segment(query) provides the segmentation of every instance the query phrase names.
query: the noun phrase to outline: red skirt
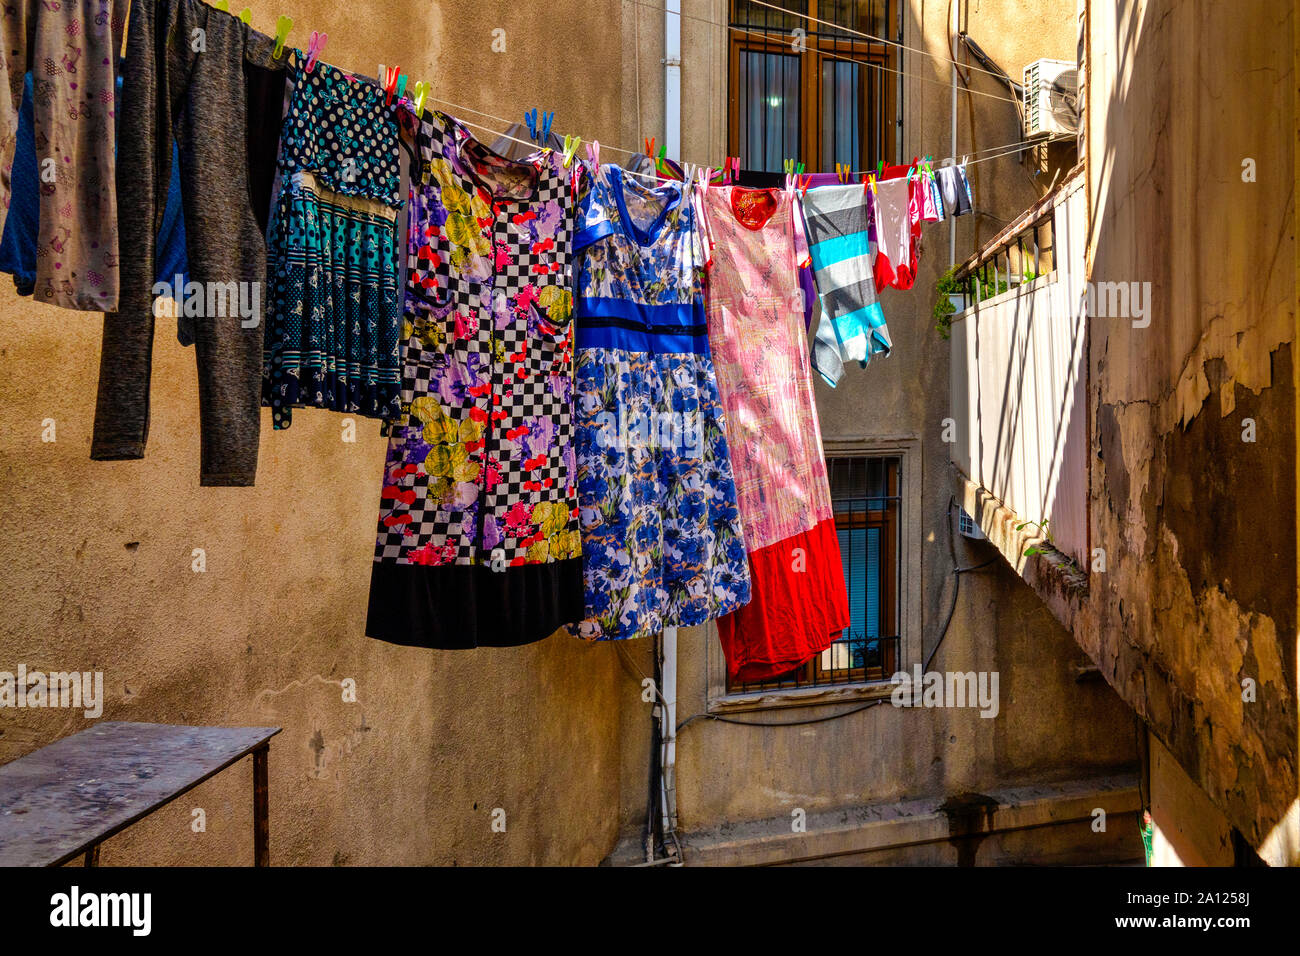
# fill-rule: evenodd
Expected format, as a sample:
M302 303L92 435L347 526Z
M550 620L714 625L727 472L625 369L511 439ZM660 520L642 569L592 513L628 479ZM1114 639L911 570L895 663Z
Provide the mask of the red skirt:
M719 635L731 681L746 683L765 681L792 670L825 650L851 623L838 538L833 518L828 518L807 531L749 553L752 601L740 609L718 619Z

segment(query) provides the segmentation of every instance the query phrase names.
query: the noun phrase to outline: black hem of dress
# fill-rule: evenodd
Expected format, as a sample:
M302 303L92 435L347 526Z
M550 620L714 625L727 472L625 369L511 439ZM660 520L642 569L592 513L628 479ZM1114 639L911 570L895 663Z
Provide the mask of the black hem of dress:
M488 566L456 565L428 566L379 561L373 563L366 629L366 636L393 644L434 649L467 649L477 647L513 647L534 643L583 618L586 611L581 557L562 561L511 567L499 572Z

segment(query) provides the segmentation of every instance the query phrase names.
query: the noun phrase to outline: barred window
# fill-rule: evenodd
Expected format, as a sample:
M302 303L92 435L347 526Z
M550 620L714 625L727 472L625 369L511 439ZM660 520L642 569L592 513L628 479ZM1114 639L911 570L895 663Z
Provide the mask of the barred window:
M836 525L849 602L850 624L824 652L789 673L765 682L746 684L728 682L727 693L747 693L756 691L856 683L888 679L898 669L900 636L898 591L900 542L901 462L900 457L858 456L827 458Z

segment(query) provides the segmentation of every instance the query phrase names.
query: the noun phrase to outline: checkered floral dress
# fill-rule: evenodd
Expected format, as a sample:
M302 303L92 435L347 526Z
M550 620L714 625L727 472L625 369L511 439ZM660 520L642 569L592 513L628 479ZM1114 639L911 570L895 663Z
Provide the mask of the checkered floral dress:
M572 177L553 153L537 154L517 163L504 159L476 141L458 120L436 111L415 122L419 164L410 195L401 415L390 431L367 625L368 635L395 643L445 648L518 645L538 640L583 615L583 591L572 429L573 371L571 331L570 248L574 212Z

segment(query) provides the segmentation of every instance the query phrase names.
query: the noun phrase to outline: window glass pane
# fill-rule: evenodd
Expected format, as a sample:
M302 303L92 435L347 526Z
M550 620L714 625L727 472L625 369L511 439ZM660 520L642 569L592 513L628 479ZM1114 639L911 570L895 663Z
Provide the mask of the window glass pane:
M765 0L768 6L744 0L734 0L732 7L732 24L762 31L788 32L796 27L807 28L805 17L796 14L806 14L808 7L807 0ZM784 8L779 10L772 7Z
M835 35L854 35L851 31L869 34L876 37L888 37L891 0L819 0L817 17L827 23L817 25L820 31ZM843 29L837 29L826 24L833 24Z
M848 165L851 169L858 169L863 165L859 129L861 83L860 79L862 67L858 64L825 58L822 62L822 108L821 112L822 158L822 172L834 171L837 163Z
M784 159L797 157L799 145L799 60L793 55L741 49L739 68L741 109L739 118L740 156L743 168L772 172L782 172Z

